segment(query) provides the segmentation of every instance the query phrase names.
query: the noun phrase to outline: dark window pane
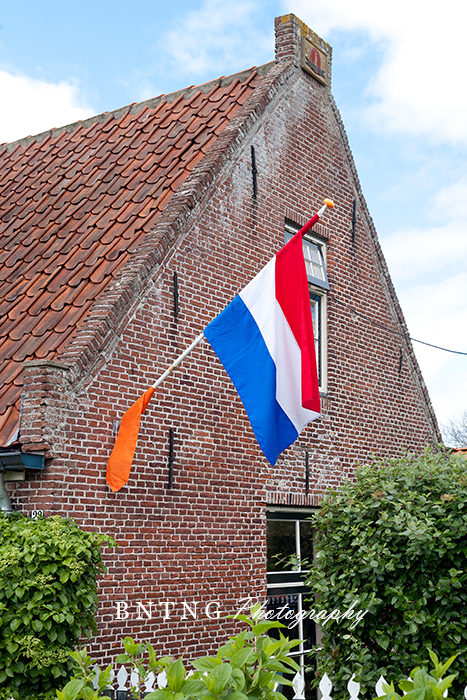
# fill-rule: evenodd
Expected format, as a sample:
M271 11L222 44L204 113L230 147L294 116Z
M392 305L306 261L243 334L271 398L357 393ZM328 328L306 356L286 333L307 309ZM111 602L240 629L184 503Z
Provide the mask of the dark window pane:
M293 559L296 555L295 521L289 521L269 520L267 526L267 572L294 570Z
M300 522L300 545L301 551L302 569L310 569L313 559L313 532L312 521L305 520Z
M318 378L320 384L322 371L321 368L322 361L321 354L321 313L322 297L310 290L310 299L312 315L314 339L315 341L315 349L317 364Z

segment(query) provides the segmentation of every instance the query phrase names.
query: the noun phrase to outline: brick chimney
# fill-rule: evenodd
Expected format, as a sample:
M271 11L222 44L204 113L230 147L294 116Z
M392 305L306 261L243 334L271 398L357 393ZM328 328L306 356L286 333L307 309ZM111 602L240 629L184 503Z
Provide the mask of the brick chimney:
M324 85L331 86L331 70L332 48L293 13L275 18L275 34L276 38L275 55L277 62L292 61L297 68L301 67Z

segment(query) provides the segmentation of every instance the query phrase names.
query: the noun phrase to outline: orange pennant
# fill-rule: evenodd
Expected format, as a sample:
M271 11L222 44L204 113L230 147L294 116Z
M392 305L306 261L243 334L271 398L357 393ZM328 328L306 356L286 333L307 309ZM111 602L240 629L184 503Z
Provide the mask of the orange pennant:
M108 462L106 478L108 484L113 492L117 492L127 483L130 474L131 466L135 451L139 431L141 416L145 411L155 390L152 386L126 411L122 418L116 441Z

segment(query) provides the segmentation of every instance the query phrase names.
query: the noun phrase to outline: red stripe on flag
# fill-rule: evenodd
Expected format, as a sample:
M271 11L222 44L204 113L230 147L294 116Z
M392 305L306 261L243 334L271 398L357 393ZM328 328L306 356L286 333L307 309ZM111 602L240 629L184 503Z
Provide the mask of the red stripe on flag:
M276 255L275 279L276 289L276 299L281 307L286 319L301 350L302 388L302 407L320 413L320 402L310 298L302 245L302 235L299 231Z

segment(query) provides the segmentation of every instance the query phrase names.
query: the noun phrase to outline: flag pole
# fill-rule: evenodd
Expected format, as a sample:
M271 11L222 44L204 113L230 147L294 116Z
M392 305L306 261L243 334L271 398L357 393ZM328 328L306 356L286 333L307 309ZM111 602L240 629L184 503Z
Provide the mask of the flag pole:
M324 213L329 208L333 209L335 205L332 200L328 199L324 199L324 204L322 208L300 229L298 233L302 234L302 237L306 235L319 220Z
M168 368L156 381L152 386L155 390L171 373L186 357L205 337L203 331L195 339L191 344Z

